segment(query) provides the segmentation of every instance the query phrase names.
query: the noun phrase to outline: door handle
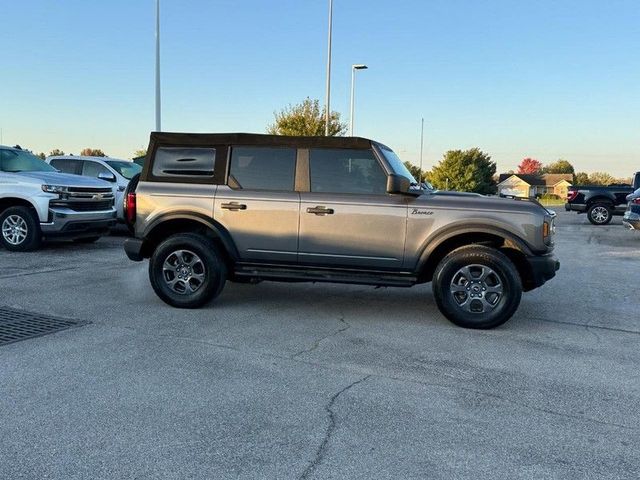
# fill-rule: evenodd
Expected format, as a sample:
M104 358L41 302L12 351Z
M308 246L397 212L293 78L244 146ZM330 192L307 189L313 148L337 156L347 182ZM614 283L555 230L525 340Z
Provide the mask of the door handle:
M314 207L310 207L306 209L307 213L311 213L317 215L319 215L334 214L334 210L330 208L328 208L321 206L318 206Z
M246 210L247 206L244 204L240 204L236 202L231 202L229 203L223 203L221 204L221 208L233 211L242 210Z

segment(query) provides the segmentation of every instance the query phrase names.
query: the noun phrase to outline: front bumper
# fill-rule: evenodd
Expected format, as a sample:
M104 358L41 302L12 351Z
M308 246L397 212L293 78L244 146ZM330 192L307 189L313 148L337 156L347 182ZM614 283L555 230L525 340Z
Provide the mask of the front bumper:
M631 229L636 230L640 230L640 214L630 211L626 211L623 217L623 225Z
M78 212L67 208L59 207L49 208L49 221L40 224L42 234L46 237L79 237L89 235L106 234L116 223L116 210L112 208L108 210L92 212Z
M525 280L523 286L525 291L532 290L541 286L555 276L560 267L560 263L553 254L546 255L527 257L527 261L529 265L531 274L529 278Z

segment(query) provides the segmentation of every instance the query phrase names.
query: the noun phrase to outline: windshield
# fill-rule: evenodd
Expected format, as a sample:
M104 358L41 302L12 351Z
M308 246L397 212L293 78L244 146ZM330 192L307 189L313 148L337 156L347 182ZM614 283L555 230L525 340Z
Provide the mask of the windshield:
M0 150L0 171L13 173L22 172L36 172L40 171L47 172L56 172L57 170L34 155L26 151L16 150Z
M129 180L135 175L141 172L142 169L141 166L133 162L123 161L113 161L109 160L105 162L120 174L120 175Z
M411 183L418 185L416 180L404 164L395 153L391 150L384 146L380 145L380 150L390 165L394 172L407 178L410 179Z

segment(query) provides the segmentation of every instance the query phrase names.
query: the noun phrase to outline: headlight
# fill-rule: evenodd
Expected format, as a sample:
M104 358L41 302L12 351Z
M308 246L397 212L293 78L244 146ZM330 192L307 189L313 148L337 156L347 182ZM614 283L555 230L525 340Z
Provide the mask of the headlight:
M64 186L50 185L45 185L42 185L42 190L47 193L59 194L68 193L68 187Z

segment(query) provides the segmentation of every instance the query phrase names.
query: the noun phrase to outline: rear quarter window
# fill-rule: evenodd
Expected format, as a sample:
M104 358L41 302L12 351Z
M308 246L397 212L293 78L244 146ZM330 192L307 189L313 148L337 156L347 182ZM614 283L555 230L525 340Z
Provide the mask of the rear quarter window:
M216 148L171 147L161 147L156 150L152 170L153 177L168 178L210 178L214 176L214 171L216 156Z

